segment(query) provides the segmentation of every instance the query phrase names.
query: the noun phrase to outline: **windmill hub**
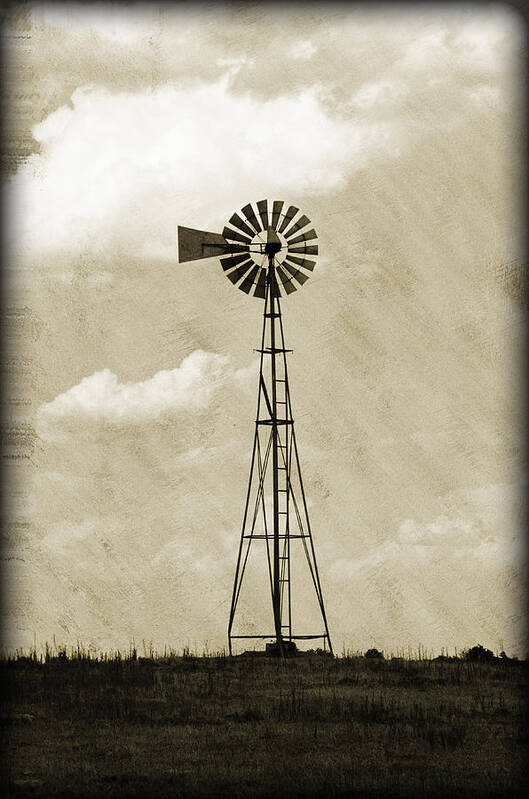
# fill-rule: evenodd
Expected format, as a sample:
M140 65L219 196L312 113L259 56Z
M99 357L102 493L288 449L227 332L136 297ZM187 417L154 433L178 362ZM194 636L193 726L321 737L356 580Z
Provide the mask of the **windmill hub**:
M267 231L267 236L266 243L264 249L265 253L269 255L273 255L279 252L283 248L283 244L279 236L273 228L269 227Z

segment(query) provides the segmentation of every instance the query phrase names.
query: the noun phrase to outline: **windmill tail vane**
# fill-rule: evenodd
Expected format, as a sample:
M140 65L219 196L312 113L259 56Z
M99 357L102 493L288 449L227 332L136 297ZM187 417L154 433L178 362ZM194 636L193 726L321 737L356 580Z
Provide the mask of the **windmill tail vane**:
M314 269L318 252L317 235L309 219L294 206L285 207L285 202L263 200L256 203L256 211L250 203L230 217L221 234L179 226L177 233L178 259L180 263L218 257L224 274L239 290L264 301L256 420L250 469L228 624L228 642L231 656L234 641L243 639L268 640L266 652L283 657L297 652L296 641L322 640L324 651L333 652L316 558L294 427L286 356L293 350L286 349L280 299L294 292L308 280ZM249 597L252 606L252 590L248 591L248 566L252 556L268 585L270 620L267 628L258 631L253 626L239 631L243 593ZM307 585L309 585L320 629L308 631L303 627L303 611L307 605ZM306 592L301 596L299 592L302 582ZM308 582L303 584L302 571Z

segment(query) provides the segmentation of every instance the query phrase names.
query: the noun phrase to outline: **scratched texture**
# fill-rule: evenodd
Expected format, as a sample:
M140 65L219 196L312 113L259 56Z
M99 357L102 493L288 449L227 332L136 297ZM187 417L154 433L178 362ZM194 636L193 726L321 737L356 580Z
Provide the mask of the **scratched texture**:
M479 644L522 656L524 643L523 590L525 575L522 440L522 333L527 304L522 243L522 22L507 6L334 6L49 4L12 6L4 15L3 186L5 208L4 389L4 563L7 581L3 643L12 648L50 641L113 648L144 640L154 645L223 647L253 430L260 303L233 289L213 260L178 267L174 239L176 224L220 231L228 216L251 200L280 198L300 206L316 224L322 257L309 284L284 302L294 416L334 648L435 652ZM267 617L263 605L248 595L244 618L248 630Z

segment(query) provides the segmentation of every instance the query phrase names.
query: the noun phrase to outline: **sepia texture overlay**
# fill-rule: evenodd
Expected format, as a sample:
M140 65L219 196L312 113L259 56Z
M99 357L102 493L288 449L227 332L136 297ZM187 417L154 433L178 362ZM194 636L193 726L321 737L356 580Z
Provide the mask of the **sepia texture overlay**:
M177 224L220 233L230 215L250 201L280 199L302 208L317 229L321 258L309 283L282 303L296 432L328 619L335 649L449 652L476 644L524 656L523 591L527 570L523 525L522 336L527 300L522 279L522 20L506 5L339 5L48 3L18 4L6 12L2 32L4 59L4 502L5 648L39 646L48 641L110 649L148 642L154 646L223 648L226 632L255 418L262 303L233 289L215 258L178 265L175 238ZM265 608L250 596L244 613L248 631L261 626Z

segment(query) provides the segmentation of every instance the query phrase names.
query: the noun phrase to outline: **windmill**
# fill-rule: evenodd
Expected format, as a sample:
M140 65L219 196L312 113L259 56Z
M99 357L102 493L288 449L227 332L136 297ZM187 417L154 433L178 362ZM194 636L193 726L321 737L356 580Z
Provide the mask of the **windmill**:
M316 264L315 258L318 254L317 235L308 217L292 205L286 208L283 201L260 200L254 208L250 202L238 213L233 213L221 234L179 226L177 236L179 263L219 256L222 269L232 284L247 294L264 301L260 357L257 409L251 462L228 626L228 637L230 656L234 639L274 639L266 645L266 652L283 656L296 653L296 640L322 639L324 649L333 654L314 547L295 434L287 367L287 354L293 351L285 347L280 299L295 291L308 280ZM234 631L242 589L250 553L260 547L259 565L266 574L271 600L272 630L240 634ZM321 626L317 632L298 634L294 625L293 568L302 561Z

